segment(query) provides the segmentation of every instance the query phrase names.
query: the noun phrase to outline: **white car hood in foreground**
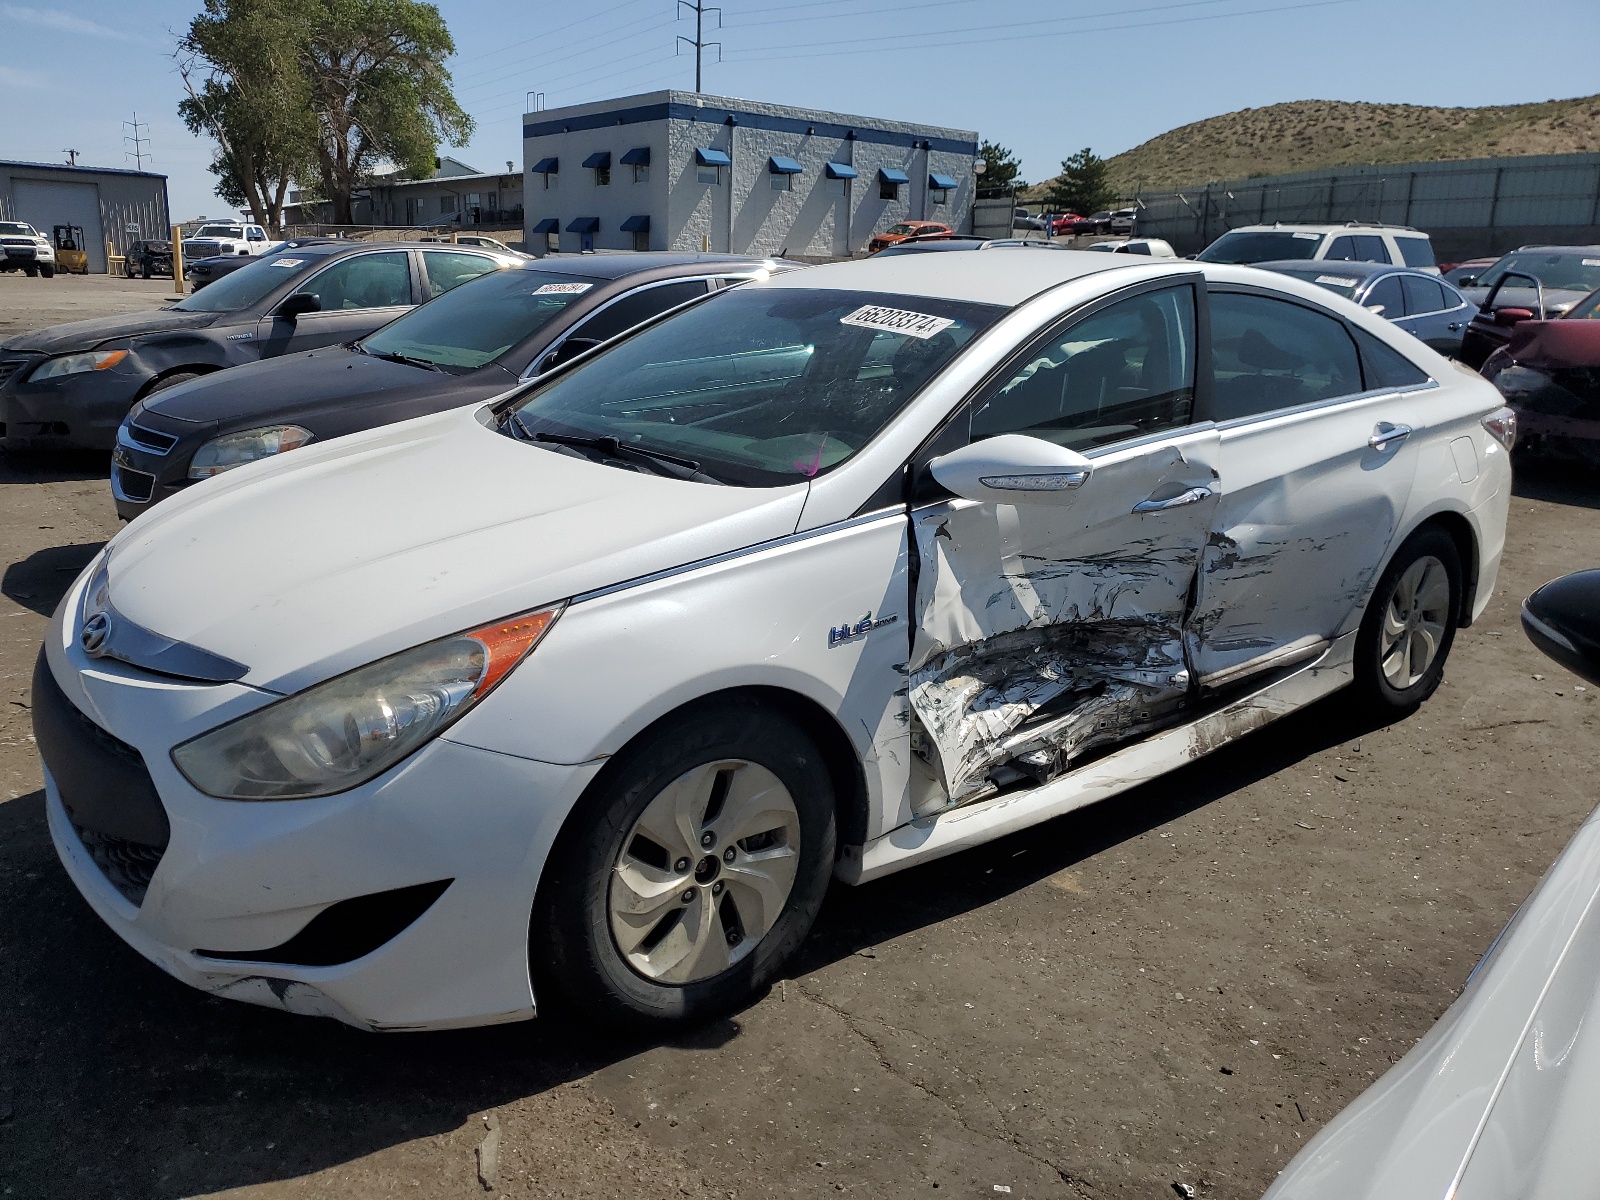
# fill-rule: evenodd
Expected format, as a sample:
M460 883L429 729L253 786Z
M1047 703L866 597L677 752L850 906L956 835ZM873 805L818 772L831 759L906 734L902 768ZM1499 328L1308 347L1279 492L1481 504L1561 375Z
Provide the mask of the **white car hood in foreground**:
M198 646L249 666L244 683L288 692L410 646L581 593L791 534L797 526L808 485L763 489L693 483L606 466L501 435L481 424L469 407L314 445L228 473L161 504L114 539L109 559L111 604L120 615L166 637Z
M1294 1159L1266 1194L1266 1200L1568 1200L1600 1191L1600 985L1600 815L1591 815L1477 971L1460 998L1420 1042L1378 1082L1336 1118Z

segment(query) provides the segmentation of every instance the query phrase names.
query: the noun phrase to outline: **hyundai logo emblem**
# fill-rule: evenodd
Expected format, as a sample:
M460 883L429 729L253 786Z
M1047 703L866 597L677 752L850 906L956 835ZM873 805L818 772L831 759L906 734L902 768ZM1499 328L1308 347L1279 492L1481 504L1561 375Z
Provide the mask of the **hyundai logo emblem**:
M93 656L98 656L103 653L109 638L111 623L109 616L104 611L93 615L83 625L80 636L80 642L85 652Z

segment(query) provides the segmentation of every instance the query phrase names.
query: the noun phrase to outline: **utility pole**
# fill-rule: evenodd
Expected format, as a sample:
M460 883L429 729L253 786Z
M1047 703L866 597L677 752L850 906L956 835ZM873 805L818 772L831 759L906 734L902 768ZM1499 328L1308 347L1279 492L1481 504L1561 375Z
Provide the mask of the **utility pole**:
M143 150L143 145L149 142L149 138L140 134L141 128L148 128L148 123L140 122L135 110L132 121L123 122L123 128L132 128L132 134L123 136L125 143L132 143L132 151L125 151L125 159L130 155L135 158L137 170L143 172L143 159L149 156L149 152Z
M68 149L64 148L61 152L68 156L68 166L77 166L77 159L79 152L75 149Z
M705 48L715 46L718 51L718 60L720 64L722 44L718 42L705 42L703 35L703 20L706 13L717 13L717 29L720 30L720 7L707 7L702 0L678 0L678 10L681 18L682 9L687 7L695 14L696 30L693 40L681 35L677 39L677 43L686 43L693 47L695 54L695 93L702 93L702 55Z

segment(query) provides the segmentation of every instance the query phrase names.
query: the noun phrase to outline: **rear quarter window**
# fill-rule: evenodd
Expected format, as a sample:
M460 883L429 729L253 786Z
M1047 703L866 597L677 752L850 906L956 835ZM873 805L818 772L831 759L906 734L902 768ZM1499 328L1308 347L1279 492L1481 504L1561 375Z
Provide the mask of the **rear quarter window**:
M1402 259L1405 265L1416 268L1425 268L1437 266L1430 239L1425 237L1396 237L1395 242L1401 253Z

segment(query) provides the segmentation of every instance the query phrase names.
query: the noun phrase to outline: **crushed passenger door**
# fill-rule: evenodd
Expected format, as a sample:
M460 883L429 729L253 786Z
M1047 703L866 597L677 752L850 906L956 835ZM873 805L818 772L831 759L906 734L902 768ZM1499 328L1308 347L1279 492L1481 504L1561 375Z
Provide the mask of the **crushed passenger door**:
M1191 690L1183 633L1202 551L1218 507L1217 432L1208 425L1127 446L1091 452L1092 474L1068 499L1036 504L986 503L957 497L912 511L912 532L918 557L912 654L908 663L914 724L913 747L939 781L947 803L965 803L1011 781L1053 778L1090 750L1171 723Z

